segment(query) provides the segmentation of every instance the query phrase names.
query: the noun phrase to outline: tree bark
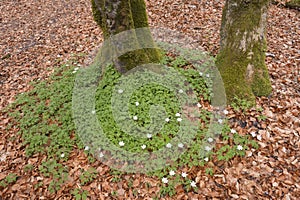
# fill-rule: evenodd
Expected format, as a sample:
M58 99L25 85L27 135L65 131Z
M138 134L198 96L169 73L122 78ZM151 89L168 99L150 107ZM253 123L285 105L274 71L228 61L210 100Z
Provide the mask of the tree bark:
M132 49L138 49L130 52L127 52L116 59L114 61L115 66L119 72L124 73L130 70L139 65L149 63L151 62L156 63L160 61L161 57L158 49L154 48L149 49L141 48L143 42L150 43L154 43L151 35L150 30L143 34L143 38L142 36L136 34L135 29L140 28L145 28L149 27L148 22L146 11L146 8L144 0L91 0L92 4L93 15L95 20L102 30L104 38L107 39L116 34L121 33L125 31L130 31L131 34L126 34L127 37L126 40L120 41L114 41L113 47L116 49L111 49L111 51L117 51L122 47L132 47Z
M220 51L217 57L216 63L223 80L226 92L228 103L233 102L235 97L250 101L254 106L255 102L255 96L266 96L270 94L272 89L267 68L265 62L265 54L267 47L266 43L265 30L267 18L267 9L269 4L269 0L227 0L223 12L220 37L221 35L220 47Z

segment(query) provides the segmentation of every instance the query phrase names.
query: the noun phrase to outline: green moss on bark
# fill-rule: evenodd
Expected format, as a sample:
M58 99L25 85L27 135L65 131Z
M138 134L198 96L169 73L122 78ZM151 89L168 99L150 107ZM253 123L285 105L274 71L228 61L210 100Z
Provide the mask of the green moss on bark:
M94 18L98 25L100 26L104 33L104 37L108 38L113 35L124 32L122 31L134 30L138 28L143 28L148 27L148 20L146 10L146 6L144 0L92 0L92 7ZM160 61L161 55L157 48L140 48L147 45L155 46L152 37L150 30L148 31L143 31L143 34L139 34L138 38L135 31L132 31L131 34L127 34L128 38L114 46L121 46L127 49L138 49L133 51L125 53L115 60L115 65L119 72L123 73L128 71L139 65L152 62L156 63ZM119 49L113 49L110 51L119 51Z
M269 2L268 0L258 0L254 1L242 0L227 0L223 12L221 31L221 48L216 63L223 80L226 92L228 103L234 102L234 97L247 100L253 104L255 104L255 96L268 96L271 92L271 86L267 69L265 62L265 53L266 49L265 28L267 7Z
M255 97L250 86L246 79L246 63L244 63L245 56L237 55L232 53L230 49L226 49L228 50L224 50L218 54L216 64L217 65L223 80L224 85L226 93L227 103L232 103L233 102L235 97L242 99L243 99L247 100L253 103L254 105Z
M292 1L287 2L285 6L289 8L296 9L300 10L300 0L290 0Z
M131 8L132 12L132 16L134 23L135 28L139 28L148 27L148 19L146 11L146 6L144 0L130 0Z
M102 29L104 38L106 38L110 35L109 34L106 27L106 18L104 14L100 12L102 11L100 10L104 10L104 1L100 0L91 0L92 9L92 13L95 21L99 26Z
M134 23L134 27L137 29L138 28L144 28L143 34L137 34L139 35L138 40L140 45L143 46L147 45L155 46L155 42L153 40L150 30L144 29L149 27L147 14L146 11L146 6L144 0L130 0L131 6L132 15ZM149 62L156 63L157 63L162 59L162 55L159 49L157 48L145 48L144 51L147 56L148 56L149 60Z
M253 43L253 47L252 49L253 55L248 64L249 65L250 64L254 66L254 73L251 78L250 81L252 91L255 96L269 96L272 91L271 83L269 78L269 74L265 62L265 57L266 59L265 53L267 49L266 41L264 40L260 42L255 42Z

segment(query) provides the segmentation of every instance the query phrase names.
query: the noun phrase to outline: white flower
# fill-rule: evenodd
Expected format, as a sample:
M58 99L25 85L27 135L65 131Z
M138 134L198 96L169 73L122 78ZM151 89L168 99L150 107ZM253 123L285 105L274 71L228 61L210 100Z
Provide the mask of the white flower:
M139 106L139 102L135 102L135 105L138 106Z
M209 78L211 76L208 74L206 74L206 77Z
M232 129L230 130L232 134L236 133L236 130Z
M243 146L242 145L238 145L237 148L237 150L243 150Z
M133 120L136 120L134 121L138 120L138 117L137 116L133 116Z
M204 74L201 72L199 72L199 75L202 76Z
M171 148L172 146L171 142L170 144L169 142L166 146L167 148Z
M124 90L120 89L118 91L119 94L123 93L123 91Z
M181 176L184 178L186 178L188 174L184 172L182 172Z
M170 176L174 176L175 174L175 173L172 169L169 173Z
M203 106L199 103L197 103L197 107L200 108Z
M101 151L99 155L100 158L104 157L104 155Z
M147 148L146 147L146 145L144 144L140 147L143 149Z
M182 118L177 118L177 121L180 122L182 121Z
M213 142L213 138L209 138L207 139L209 143Z
M166 118L165 121L168 122L171 120L168 118Z
M89 150L89 146L85 146L84 150L87 151Z
M223 112L226 116L229 112L227 110L224 110Z
M253 131L250 133L252 137L256 137L256 132Z
M182 115L180 113L176 113L175 115L176 117L180 117Z
M262 139L262 136L260 135L258 135L256 136L259 141L263 140Z
M152 138L152 134L147 134L147 138Z
M178 146L179 148L183 148L185 146L181 143L179 143Z
M78 71L74 71L71 73L76 73Z
M183 93L183 90L181 89L177 92L182 93Z
M218 119L218 123L222 124L223 122L223 120L222 119Z
M211 151L211 147L207 146L205 146L205 150L207 151Z
M204 161L208 162L209 158L207 156L206 158L205 156Z
M97 112L94 110L93 109L92 114L95 114Z
M73 71L76 71L80 68L77 67L73 69L75 70Z
M119 146L124 146L126 144L122 141L120 141L119 144Z
M190 183L191 187L196 187L196 183L197 182L193 181Z
M63 158L65 157L65 154L63 152L60 157Z
M167 184L168 183L168 179L164 177L163 176L162 181L163 183Z

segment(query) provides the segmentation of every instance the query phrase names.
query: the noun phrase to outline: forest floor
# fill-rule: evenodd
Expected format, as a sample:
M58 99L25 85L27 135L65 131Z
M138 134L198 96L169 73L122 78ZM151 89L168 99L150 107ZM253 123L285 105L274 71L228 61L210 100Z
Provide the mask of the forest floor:
M267 31L268 48L266 61L274 90L269 98L257 98L257 106L262 107L266 120L261 120L259 128L250 125L257 120L255 112L251 110L244 114L228 109L230 118L240 120L232 121L231 127L241 134L249 134L254 131L261 136L256 139L260 146L258 150L248 150L246 157L237 157L225 163L209 163L214 169L214 175L206 175L204 168L192 169L188 172L198 177L197 182L198 192L188 192L178 189L176 196L161 199L274 199L300 199L300 49L300 11L285 8L281 6L271 5L269 12ZM72 0L66 1L56 0L46 1L24 0L14 1L2 0L0 6L0 111L14 101L16 95L31 89L29 82L38 79L42 80L47 78L53 71L55 67L80 54L91 55L102 41L101 31L93 20L89 0ZM217 53L219 46L219 31L224 1L214 0L205 1L191 0L187 1L173 0L147 0L147 6L150 23L152 27L165 27L177 30L196 39L200 46L213 55ZM81 187L75 182L70 181L54 194L50 194L47 188L47 180L44 187L35 188L33 184L39 178L35 170L28 174L23 167L29 163L37 163L44 159L43 155L31 158L26 157L22 140L15 129L7 130L6 128L12 121L5 112L0 117L0 180L4 179L8 174L13 173L18 175L17 181L0 191L0 199L38 199L71 199L70 188ZM113 175L108 173L108 167L97 162L95 165L100 175L89 185L82 188L89 191L90 199L111 199L118 198L111 195L112 191L117 191L119 199L150 199L159 189L160 180L139 174L132 175L133 181L131 189L127 187L128 174L117 182L112 182ZM75 150L71 159L65 163L75 175L82 168L87 168L88 163L86 155L80 150ZM86 62L86 56L77 56L78 64L84 66ZM147 189L145 182L151 183L152 187ZM239 122L247 122L245 126ZM134 196L137 191L138 197Z

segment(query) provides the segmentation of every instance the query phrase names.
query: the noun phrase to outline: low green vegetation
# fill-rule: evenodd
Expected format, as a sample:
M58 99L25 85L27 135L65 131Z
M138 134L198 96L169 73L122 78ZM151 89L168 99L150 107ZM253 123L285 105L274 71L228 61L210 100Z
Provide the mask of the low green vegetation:
M252 107L252 106L251 102L247 101L248 100L237 98L239 97L234 97L234 99L232 103L231 102L231 106L235 111L239 112L240 111L244 113Z
M80 180L81 185L85 185L93 181L97 176L98 172L95 170L97 169L91 168L87 169L86 171L82 172L82 173L79 178Z
M44 154L46 159L38 166L28 165L23 169L28 172L36 168L43 177L52 179L47 189L54 194L59 188L68 181L69 171L66 163L69 159L70 153L75 149L85 149L91 163L95 161L89 153L89 149L84 146L76 133L72 115L72 95L75 78L78 69L77 62L73 60L57 68L49 79L32 83L33 89L29 92L19 95L16 100L7 110L14 119L22 137L28 158L38 154ZM204 146L203 144L216 142L216 138L209 138L206 134L212 113L204 108L198 108L200 112L200 124L193 144L173 164L161 170L149 172L148 176L154 176L162 180L160 196L173 196L176 192L175 188L182 184L186 191L197 189L193 177L184 174L181 170L183 166L205 166L208 161L214 158L227 161L236 156L244 156L247 149L251 147L258 148L257 143L248 137L239 135L231 130L226 119L221 120L212 127L220 132L218 138L224 145L217 148ZM108 66L103 75L96 94L96 108L95 112L106 136L117 146L123 141L125 150L133 152L155 151L167 145L179 128L179 123L173 117L157 135L150 138L137 138L123 132L117 125L114 120L111 108L112 89L121 75L111 66ZM151 105L159 104L164 107L168 116L173 116L181 110L174 94L161 85L149 84L133 93L129 103L129 113L133 116L139 116L135 123L140 126L147 126L151 121L148 115ZM163 63L175 69L186 78L193 87L199 101L209 102L211 96L208 81L186 61L182 58L165 57ZM82 172L79 178L80 185L88 185L96 179L98 174L94 168L90 168ZM89 192L74 188L71 193L75 199L87 199ZM0 187L5 187L16 181L17 176L13 174L0 181ZM232 106L236 109L246 110L249 106L245 101ZM112 169L115 181L119 181L124 173ZM208 167L205 172L213 176L213 169ZM34 187L40 187L44 184L41 182Z
M52 193L60 189L61 186L67 181L68 177L68 170L66 166L64 166L56 161L57 160L50 159L49 160L42 162L43 163L39 166L39 170L41 174L43 174L44 177L49 177L52 179L48 187L48 190Z
M72 190L71 193L73 196L75 200L85 200L87 199L89 195L88 196L88 191L76 188L77 189Z
M16 174L12 173L10 174L8 174L5 178L0 181L0 188L4 188L11 184L15 183L17 180L18 176Z

